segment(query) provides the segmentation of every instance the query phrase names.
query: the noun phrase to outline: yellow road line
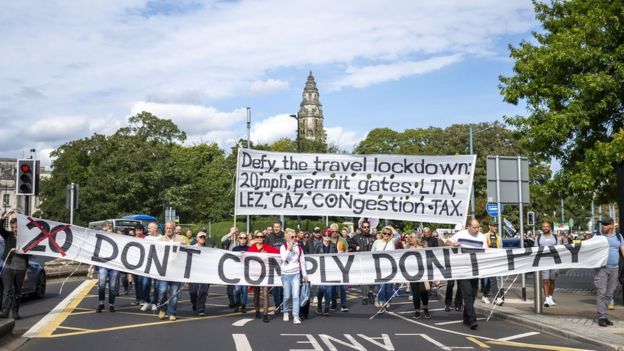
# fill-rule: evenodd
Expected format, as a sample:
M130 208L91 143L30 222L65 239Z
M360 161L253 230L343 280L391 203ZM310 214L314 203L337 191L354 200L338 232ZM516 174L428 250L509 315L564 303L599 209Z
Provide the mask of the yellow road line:
M223 317L236 316L241 314L239 313L230 313L228 314L193 318L179 319L176 321L161 321L119 326L106 328L89 330L72 332L59 334L38 336L38 337L55 338L70 336L99 333L104 332L121 330L153 326L169 324L176 323L182 323L192 321L197 321L207 319L213 319Z
M64 326L60 326L56 328L58 329L62 329L78 331L88 331L92 329L79 328L75 327Z
M565 351L587 351L583 349L572 348L557 346L546 345L532 344L523 343L508 341L503 341L493 340L491 341L487 341L487 343L497 345L506 346L510 346L522 348L540 349L544 350Z
M95 280L91 280L83 286L83 288L69 303L62 311L57 314L54 319L41 329L37 336L40 337L51 336L52 334L71 313L85 297L98 282Z
M489 348L491 347L486 344L473 337L466 337L466 339L478 345L479 347L484 348Z

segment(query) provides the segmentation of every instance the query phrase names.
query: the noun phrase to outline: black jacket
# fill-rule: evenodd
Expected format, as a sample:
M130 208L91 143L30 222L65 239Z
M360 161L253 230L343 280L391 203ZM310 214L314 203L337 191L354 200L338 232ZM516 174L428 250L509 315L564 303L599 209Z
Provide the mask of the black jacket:
M313 254L321 254L325 253L323 249L323 244L324 243L320 242L313 248ZM337 246L332 242L330 242L329 245L329 252L327 253L338 253Z
M373 244L376 239L373 235L356 234L353 238L358 247L357 251L362 252L364 252L371 251L372 247Z
M6 259L6 265L12 264L12 259L16 252L11 253L9 258L7 258L12 249L16 248L16 244L17 240L13 233L5 229L5 219L0 219L0 234L4 240L5 244L4 249L2 256L2 260L4 263ZM28 255L20 255L26 258L26 264L28 267Z

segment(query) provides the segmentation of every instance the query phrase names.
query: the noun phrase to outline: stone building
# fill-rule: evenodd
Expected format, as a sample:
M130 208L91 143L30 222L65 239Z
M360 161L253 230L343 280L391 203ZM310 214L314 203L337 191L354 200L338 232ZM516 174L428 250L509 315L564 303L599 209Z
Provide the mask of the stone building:
M24 213L24 203L23 196L16 196L16 183L17 163L17 159L13 158L0 158L0 195L1 193L0 202L0 214L11 208L17 208L22 213ZM40 203L39 197L33 197L34 202L31 206L32 210L31 213L38 211ZM40 179L42 179L50 176L51 172L46 172L44 166L39 168Z
M302 100L298 114L299 118L299 126L298 124L300 138L321 143L325 143L326 139L326 134L323 125L323 119L324 121L322 106L319 99L319 93L312 73L310 70L305 87L302 94Z

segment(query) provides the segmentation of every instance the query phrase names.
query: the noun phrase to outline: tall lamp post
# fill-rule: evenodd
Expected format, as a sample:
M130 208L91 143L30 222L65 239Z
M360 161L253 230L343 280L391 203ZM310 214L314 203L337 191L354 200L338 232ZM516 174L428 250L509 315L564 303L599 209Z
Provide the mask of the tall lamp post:
M247 148L250 148L250 136L251 120L250 107L246 107L247 115L246 121L247 131ZM251 227L250 221L250 217L251 216L247 215L246 222L246 231L249 236L250 230L250 225Z
M290 117L294 118L297 122L297 134L296 138L297 144L297 152L299 153L301 152L300 139L300 134L299 117L299 113L295 114L291 114ZM297 217L297 229L300 230L301 228L300 224L301 222L301 217L299 214Z
M486 128L478 130L475 132L473 132L473 127L469 125L469 154L474 154L473 145L473 135L476 134L495 128L497 126L493 126ZM471 210L470 208L471 214L471 218L476 219L475 202L474 181L474 179L472 185L471 190Z

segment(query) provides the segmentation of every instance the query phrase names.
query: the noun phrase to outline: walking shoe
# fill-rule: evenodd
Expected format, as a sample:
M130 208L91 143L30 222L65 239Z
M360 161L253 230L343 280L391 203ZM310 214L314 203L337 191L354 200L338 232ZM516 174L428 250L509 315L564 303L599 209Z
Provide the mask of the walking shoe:
M615 324L607 318L605 318L606 322L608 326L612 326Z
M247 310L246 306L242 305L244 306L241 306L240 311L242 313L246 313L247 311Z
M316 310L317 315L321 315L323 314L322 307L323 306L319 305L317 307L317 312Z
M482 300L481 298L482 303L487 304L491 304L491 302L489 298L485 296L482 296Z
M115 307L112 305L109 306L109 311L111 312L115 312Z
M425 319L430 319L431 317L431 315L428 309L424 309L424 315Z
M96 312L99 313L100 313L104 310L104 306L105 305L102 304L98 305Z
M158 316L160 320L164 320L166 316L166 312L164 311L160 311L158 315Z
M550 306L553 307L551 306L556 306L556 304L552 296L549 296L550 302Z
M330 315L329 310L325 310L324 315L325 317L329 317Z
M375 302L374 306L375 304L375 307L380 308L381 306L382 305L378 302Z
M151 309L152 312L158 311L156 310L158 309L156 304L152 304Z
M550 307L550 301L549 297L546 297L544 301L544 302L543 306L546 307Z
M259 311L256 311L255 313L255 317L256 319L260 319L261 317L261 315Z
M294 317L293 320L293 324L297 325L301 324L301 319L298 317Z
M336 310L337 308L337 303L332 303L330 309L331 310Z
M342 306L341 308L341 312L349 312L349 308L345 306Z
M140 304L138 300L136 300L130 303L131 306L136 306Z
M288 322L289 320L289 315L288 313L284 313L283 316L283 320L284 322Z
M148 309L151 309L151 304L149 303L143 303L140 309L140 311L144 311L143 312L150 310Z
M12 314L13 319L16 320L20 320L21 318L21 317L18 312L19 311L13 311Z
M362 305L366 305L368 304L368 300L367 298L363 298L362 301Z
M455 306L455 311L459 312L460 311L462 310L462 306L460 304L459 306Z
M263 322L266 323L270 322L269 321L269 319L268 314L264 314L263 318Z
M504 299L500 297L498 297L497 299L496 297L495 303L496 305L501 306L504 304Z
M614 304L610 303L608 305L608 310L614 310Z
M420 311L415 311L414 314L413 318L418 319L422 318L421 317L421 315Z
M444 307L445 312L450 312L451 310L450 306L449 305L445 305L445 309Z
M206 315L206 313L204 312L199 312L198 315L199 316L201 317Z
M598 325L601 327L606 327L608 326L607 319L605 318L599 318L598 321Z
M469 327L470 327L471 330L476 330L478 329L478 325L477 322L472 322Z
M413 295L409 294L408 297L408 301L413 301Z
M169 321L176 321L177 319L175 315L171 315L170 317L169 315Z

